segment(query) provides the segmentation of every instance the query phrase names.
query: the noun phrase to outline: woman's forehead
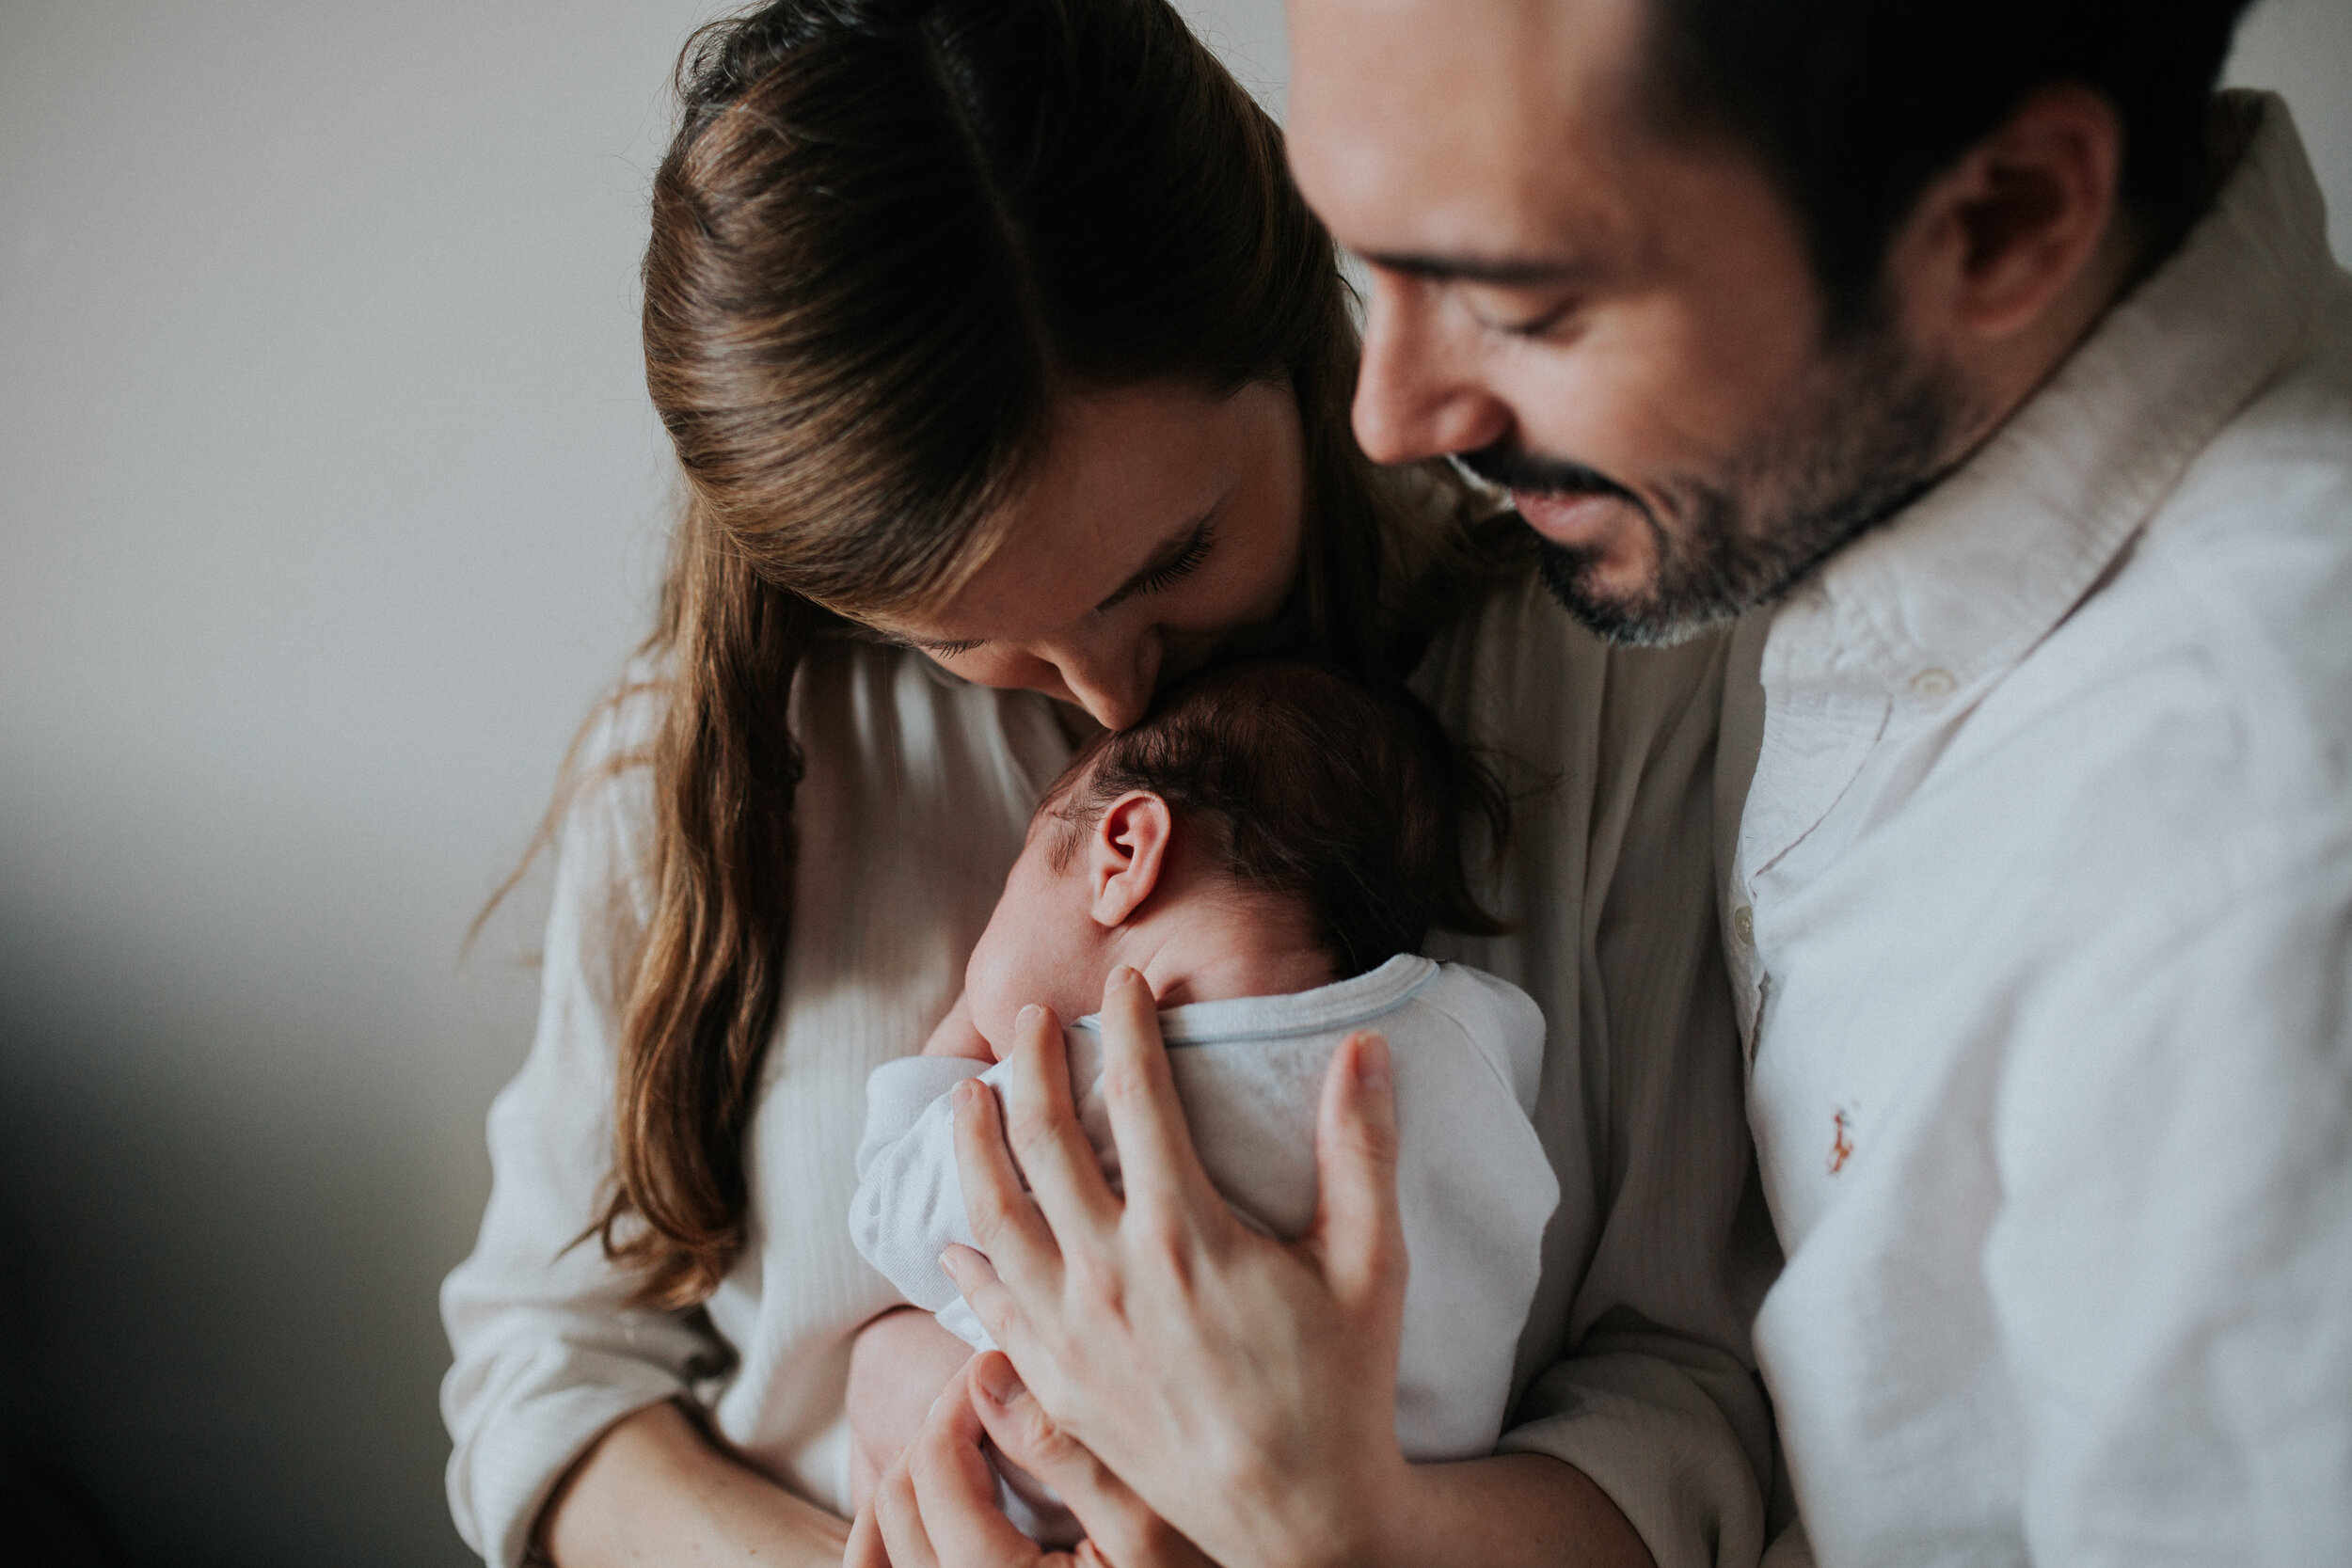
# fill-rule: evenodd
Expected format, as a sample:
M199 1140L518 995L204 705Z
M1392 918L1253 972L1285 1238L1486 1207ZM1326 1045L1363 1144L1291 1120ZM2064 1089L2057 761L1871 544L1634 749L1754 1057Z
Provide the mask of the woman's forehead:
M1138 571L1198 528L1264 454L1288 402L1287 392L1255 384L1222 399L1188 387L1155 384L1063 398L1053 436L994 529L998 543L943 604L889 617L884 629L930 641L1015 641L1069 625L1117 594Z

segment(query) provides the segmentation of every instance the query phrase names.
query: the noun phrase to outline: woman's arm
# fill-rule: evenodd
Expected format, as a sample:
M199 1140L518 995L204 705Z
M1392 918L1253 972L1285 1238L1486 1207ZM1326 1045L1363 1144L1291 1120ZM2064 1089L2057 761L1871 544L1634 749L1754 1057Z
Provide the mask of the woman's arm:
M1104 1091L1125 1177L1125 1201L1111 1196L1074 1117L1057 1024L1048 1014L1025 1014L1009 1061L1003 1111L979 1088L958 1090L962 1187L981 1253L955 1251L951 1269L966 1298L1033 1388L1040 1412L1131 1485L1149 1507L1219 1561L1273 1565L1561 1562L1646 1564L1648 1554L1607 1497L1568 1465L1527 1454L1437 1467L1407 1465L1396 1445L1392 1406L1406 1266L1395 1193L1395 1129L1386 1047L1376 1037L1355 1037L1335 1054L1319 1112L1317 1217L1298 1243L1275 1243L1236 1222L1196 1161L1168 1073L1149 989L1124 971L1105 990Z
M563 822L545 944L539 1018L527 1061L492 1105L486 1132L494 1181L474 1250L443 1283L440 1307L455 1361L441 1387L441 1408L453 1440L448 1483L454 1520L466 1542L497 1568L523 1563L548 1496L598 1434L631 1414L685 1394L696 1374L726 1353L706 1319L632 1306L634 1281L613 1266L594 1239L578 1240L595 1214L595 1196L611 1173L614 1043L620 1025L620 979L642 926L636 832L650 816L648 770L613 765L639 745L654 716L645 695L620 698L596 721L581 752L580 787Z
M849 1526L723 1452L678 1403L665 1401L621 1420L604 1433L561 1482L540 1519L540 1549L560 1568L619 1568L657 1562L720 1568L831 1568L841 1561Z

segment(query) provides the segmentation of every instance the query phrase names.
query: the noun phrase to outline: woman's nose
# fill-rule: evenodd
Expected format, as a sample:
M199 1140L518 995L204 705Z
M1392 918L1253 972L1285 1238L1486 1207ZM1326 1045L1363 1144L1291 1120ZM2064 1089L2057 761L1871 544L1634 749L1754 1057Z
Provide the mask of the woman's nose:
M1161 660L1159 640L1154 632L1119 641L1080 645L1057 650L1051 656L1072 698L1101 724L1111 730L1124 729L1138 721L1149 708Z
M1513 422L1507 406L1477 381L1455 339L1461 329L1444 320L1438 289L1427 280L1375 274L1369 301L1360 370L1352 412L1354 429L1362 450L1378 463L1395 464L1476 450L1502 438Z

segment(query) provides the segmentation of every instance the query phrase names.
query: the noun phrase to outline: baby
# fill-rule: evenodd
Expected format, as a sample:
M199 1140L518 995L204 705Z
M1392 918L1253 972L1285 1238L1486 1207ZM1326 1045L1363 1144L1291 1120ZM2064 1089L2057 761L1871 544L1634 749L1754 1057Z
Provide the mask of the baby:
M1545 1022L1523 991L1481 972L1416 956L1430 927L1493 931L1464 881L1458 824L1477 805L1500 825L1499 797L1410 695L1377 693L1312 666L1263 662L1215 669L1181 684L1136 727L1096 738L1048 792L967 970L965 996L920 1055L885 1064L871 1075L850 1227L858 1250L914 1305L936 1314L939 1330L892 1325L889 1354L856 1358L850 1402L858 1499L965 1356L992 1343L936 1261L949 1242L974 1244L961 1196L948 1091L967 1076L996 1083L1019 1007L1040 1002L1065 1020L1079 1117L1116 1190L1119 1169L1100 1085L1102 1045L1091 1009L1115 967L1136 968L1158 999L1171 1072L1203 1168L1244 1223L1283 1240L1303 1232L1316 1203L1313 1121L1327 1063L1350 1032L1376 1029L1390 1042L1399 1132L1399 1196L1409 1263L1396 1397L1397 1433L1406 1458L1439 1462L1489 1452L1509 1400L1516 1343L1537 1282L1539 1241L1559 1192L1531 1119L1541 1066ZM1033 1480L1008 1472L1008 1513L1041 1542L1067 1545L1077 1533L1066 1512Z

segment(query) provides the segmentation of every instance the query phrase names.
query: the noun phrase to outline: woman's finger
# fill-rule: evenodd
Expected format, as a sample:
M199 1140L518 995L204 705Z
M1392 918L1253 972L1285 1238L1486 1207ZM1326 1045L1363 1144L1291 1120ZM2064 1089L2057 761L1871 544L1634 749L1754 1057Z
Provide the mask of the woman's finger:
M952 1245L941 1256L940 1263L987 1333L1000 1346L1013 1346L1028 1355L1032 1347L1026 1317L986 1255L966 1247Z
M908 1448L905 1467L921 1519L925 1547L951 1568L1037 1568L1045 1560L1037 1544L1013 1526L997 1506L996 1475L981 1447L986 1432L972 1405L968 1371L952 1383Z
M1054 1488L1085 1528L1096 1555L1122 1568L1169 1568L1208 1562L1188 1541L1154 1514L1114 1473L1054 1422L1022 1383L1009 1359L999 1353L988 1353L976 1359L968 1372L974 1411L997 1449L1013 1463Z
M1210 1216L1231 1217L1200 1164L1172 1080L1152 992L1140 974L1124 966L1112 972L1105 988L1100 1021L1104 1045L1104 1090L1128 1203L1184 1215L1197 1224Z
M875 1535L879 1538L879 1561L886 1568L939 1568L939 1560L925 1529L907 1457L904 1453L884 1473L868 1502Z
M958 1084L953 1090L954 1135L959 1176L968 1222L976 1241L1003 1272L1040 1290L1057 1291L1060 1277L1059 1256L1054 1235L1023 1182L1004 1136L1001 1106L988 1085L974 1078Z
M891 1568L888 1554L882 1543L876 1518L874 1500L870 1496L865 1504L858 1509L844 1553L843 1568Z
M1406 1254L1395 1177L1398 1146L1391 1054L1383 1036L1360 1032L1347 1037L1331 1058L1319 1103L1315 1150L1318 1179L1317 1207L1304 1242L1320 1261L1327 1285L1344 1301L1385 1290L1393 1291L1401 1309Z
M1094 1149L1078 1119L1069 1074L1069 1050L1060 1022L1049 1008L1024 1007L1016 1023L1012 1050L1006 1059L1001 1098L1008 1144L1055 1236L1065 1248L1084 1235L1106 1235L1117 1223L1120 1204L1110 1190Z

